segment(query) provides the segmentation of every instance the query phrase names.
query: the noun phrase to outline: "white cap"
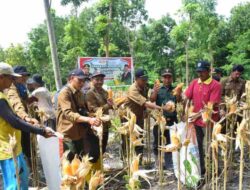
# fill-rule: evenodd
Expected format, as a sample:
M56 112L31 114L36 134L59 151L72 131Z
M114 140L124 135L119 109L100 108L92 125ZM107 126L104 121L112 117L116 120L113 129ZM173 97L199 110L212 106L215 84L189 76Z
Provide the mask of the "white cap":
M17 77L21 77L21 75L15 73L11 65L8 64L3 62L0 62L0 75L4 74L5 75L11 75Z

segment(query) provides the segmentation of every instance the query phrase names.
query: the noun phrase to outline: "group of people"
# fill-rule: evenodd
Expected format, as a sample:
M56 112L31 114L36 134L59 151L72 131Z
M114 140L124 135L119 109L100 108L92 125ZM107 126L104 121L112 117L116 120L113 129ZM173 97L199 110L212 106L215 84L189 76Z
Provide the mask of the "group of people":
M103 121L96 117L96 112L101 106L104 114L108 114L109 110L114 108L113 98L108 96L108 92L103 88L105 76L102 72L97 71L93 74L89 73L89 66L86 66L82 69L75 69L69 72L67 82L60 91L55 94L53 103L50 93L46 87L44 82L39 74L35 74L30 78L30 74L24 66L17 66L13 68L9 65L5 63L0 63L0 161L0 167L3 174L4 189L16 189L17 185L15 166L13 156L7 149L9 146L9 135L15 136L17 143L16 151L20 181L22 189L28 189L28 168L26 163L30 164L31 155L30 152L30 133L38 134L47 138L54 136L53 129L63 134L63 147L64 151L69 151L67 158L72 161L76 154L82 156L87 154L92 158L93 168L97 170L100 169L100 157L99 140L92 130L91 126L103 126L102 149L105 153L108 141L110 121ZM136 123L142 128L144 127L144 120L147 108L154 109L162 109L162 105L170 101L175 102L192 103L194 107L194 112L198 112L209 102L213 103L213 108L216 112L213 116L214 121L218 120L220 116L219 105L223 96L231 96L235 94L239 100L244 91L245 81L240 77L244 70L243 65L235 65L229 77L228 77L220 83L216 78L212 77L209 63L205 61L198 61L196 68L198 78L193 80L187 88L184 93L180 92L176 94L172 93L174 89L173 82L173 74L171 69L164 69L161 75L162 84L155 83L150 97L148 97L148 75L145 69L136 69L134 76L134 83L129 87L124 105L129 108L136 115L137 119ZM195 126L200 158L201 174L205 174L205 169L203 145L203 141L205 133L205 125L200 116L193 122ZM164 111L164 115L168 126L178 122L176 111L172 112ZM154 151L157 163L158 139L157 125L153 128L154 140ZM173 168L171 154L165 154L165 166L167 170ZM137 154L143 153L143 146L138 146L135 150ZM169 144L170 142L170 135L167 129L164 134ZM45 113L45 119L38 114L41 111ZM129 75L127 71L123 78Z

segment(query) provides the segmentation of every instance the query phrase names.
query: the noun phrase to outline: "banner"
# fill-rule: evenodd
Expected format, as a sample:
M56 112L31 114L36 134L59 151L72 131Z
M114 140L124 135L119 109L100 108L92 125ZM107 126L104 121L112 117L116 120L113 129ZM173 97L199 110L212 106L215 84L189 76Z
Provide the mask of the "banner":
M84 65L88 65L90 70L88 71L92 74L99 71L106 75L105 80L105 84L109 86L130 85L132 84L133 78L133 74L132 76L133 70L133 61L131 57L83 57L79 57L78 60L78 67L84 70Z

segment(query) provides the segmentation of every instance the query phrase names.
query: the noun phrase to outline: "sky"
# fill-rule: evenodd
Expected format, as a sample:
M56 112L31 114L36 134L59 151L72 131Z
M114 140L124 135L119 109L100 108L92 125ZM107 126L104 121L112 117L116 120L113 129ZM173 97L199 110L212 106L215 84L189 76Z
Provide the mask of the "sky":
M0 46L6 48L12 43L14 44L26 42L28 40L27 33L31 31L31 29L42 23L45 18L45 14L43 0L0 0L0 22L1 26L0 33ZM172 16L176 18L176 12L181 6L181 0L146 0L146 8L148 11L149 17L153 18L158 19L162 16L168 13ZM250 0L217 0L218 4L216 9L218 14L228 17L230 13L231 8L238 4L244 2L250 2ZM52 8L56 10L57 14L61 16L65 16L69 14L71 9L71 6L64 7L60 5L60 0L52 0ZM84 3L83 7L90 4ZM92 2L96 0L88 0Z

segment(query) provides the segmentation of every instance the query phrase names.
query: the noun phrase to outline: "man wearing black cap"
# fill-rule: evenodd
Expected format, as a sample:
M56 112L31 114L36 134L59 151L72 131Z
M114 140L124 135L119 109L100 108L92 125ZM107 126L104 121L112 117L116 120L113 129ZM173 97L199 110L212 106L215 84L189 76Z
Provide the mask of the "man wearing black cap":
M87 117L87 112L86 103L84 99L83 93L81 91L85 81L85 75L81 69L75 69L70 72L69 75L68 83L60 92L58 96L58 108L56 113L57 121L57 130L64 135L64 139L63 143L64 147L64 150L70 150L68 157L69 161L73 159L75 154L81 155L85 154L89 154L90 157L92 157L92 149L85 143L85 139L92 133L91 128L88 126L91 125L100 126L100 120L95 118ZM94 162L97 160L91 160Z
M38 100L37 102L37 106L38 110L44 111L46 114L46 120L44 124L47 126L51 127L54 130L56 130L56 126L55 111L52 104L51 95L47 88L45 87L44 86L45 82L42 80L42 76L41 76L38 74L34 74L32 77L32 81L29 82L32 83L34 88L34 90L31 94L31 96L36 98ZM41 117L40 119L42 119Z
M185 95L187 99L191 100L194 108L193 107L193 112L195 113L199 113L204 107L206 105L209 103L213 104L214 114L212 116L213 121L219 121L218 107L220 103L221 99L221 86L219 82L213 79L210 75L210 65L208 62L204 61L199 61L197 64L196 71L199 77L198 79L194 79L190 84L185 92ZM200 160L201 173L202 177L203 177L206 171L205 170L204 152L203 147L203 142L205 135L209 135L211 134L206 134L206 127L209 127L205 121L203 121L201 114L200 116L196 118L192 121L195 127L198 145Z
M25 66L16 66L13 68L14 72L20 75L21 75L21 77L15 78L13 84L5 92L8 98L13 109L18 116L25 121L31 124L38 124L39 122L35 119L30 117L28 113L28 104L29 100L26 86L26 82L30 74L27 70ZM22 145L23 151L25 155L28 158L29 162L31 158L30 145L30 134L26 132L22 132Z
M113 103L112 99L110 99L109 100L107 91L103 89L105 74L104 74L100 72L97 72L93 74L91 78L92 85L91 89L87 92L86 97L86 99L88 110L90 113L90 115L94 115L98 108L102 107L103 109L103 113L105 114L109 114L108 110L111 109L112 109ZM105 153L108 140L108 129L110 125L110 122L103 122L103 153L104 151ZM93 142L93 143L96 143L98 152L99 150L99 143L97 142Z
M135 82L129 87L127 99L125 103L126 106L136 115L137 119L136 124L140 126L142 129L144 126L144 116L146 108L157 109L161 109L161 107L147 100L147 92L146 85L147 87L148 76L146 70L142 69L138 69L135 73ZM135 150L137 154L143 153L143 146L136 146Z
M242 95L245 91L245 80L241 78L241 76L244 71L244 67L241 65L234 65L231 73L230 76L221 82L222 86L222 97L228 96L226 97L231 97L234 95L238 96L237 97L238 102L239 101Z
M150 101L152 102L156 102L156 105L160 106L164 105L168 102L171 101L174 103L181 99L180 94L178 94L178 97L172 95L172 91L174 88L172 85L173 80L172 75L172 71L169 69L165 69L162 73L162 80L163 84L164 85L160 86L157 84L154 85L154 88L152 93L150 97ZM168 126L172 126L175 123L177 123L177 115L176 111L172 112L164 111L164 116L166 120ZM156 125L153 130L154 138L154 145L153 143L154 148L154 152L156 159L155 165L158 166L157 162L158 160L158 126ZM166 153L165 156L165 167L169 169L173 168L172 167L172 153ZM169 130L165 130L164 135L166 138L167 144L170 144L170 135Z

